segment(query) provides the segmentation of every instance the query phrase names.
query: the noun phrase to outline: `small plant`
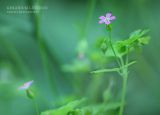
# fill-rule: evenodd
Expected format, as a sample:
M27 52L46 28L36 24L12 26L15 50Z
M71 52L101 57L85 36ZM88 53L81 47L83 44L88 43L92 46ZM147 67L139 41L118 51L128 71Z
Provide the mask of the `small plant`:
M96 56L98 56L101 58L98 58L97 62L111 64L107 69L103 69L92 71L90 75L94 77L94 74L109 72L117 72L122 79L122 86L120 94L120 101L114 101L117 99L111 99L112 95L111 90L112 90L113 80L110 81L108 88L104 91L103 96L103 101L100 102L102 103L88 103L90 100L90 102L93 100L89 96L85 95L85 90L82 92L84 93L80 95L86 98L84 98L68 102L60 107L49 110L47 110L43 112L41 112L41 115L103 115L110 114L109 111L112 110L117 115L117 111L114 111L118 108L119 109L118 114L120 115L124 115L125 100L129 71L129 67L134 64L136 63L136 59L131 61L129 54L134 51L138 49L142 46L148 44L150 37L145 34L149 31L147 30L137 30L130 34L128 38L128 39L121 40L113 42L112 33L112 27L111 23L117 18L111 14L113 13L108 13L104 16L100 16L99 19L99 24L105 24L105 28L107 31L108 35L109 36L104 38L102 42L100 47L105 57L108 61L104 61L100 62L102 58L100 54L96 52ZM79 43L78 48L78 55L71 65L66 64L63 68L64 71L72 73L76 76L79 74L84 76L85 74L90 72L92 67L90 63L94 63L88 55L91 55L93 52L86 53L88 44L87 45L87 40L83 40ZM33 92L30 88L33 83L33 80L23 84L23 85L19 87L19 90L25 90L27 97L32 100L36 110L37 114L38 115L40 114L37 104L35 100L35 96ZM94 84L97 79L94 79L92 83L91 81L91 86L88 91L92 88L93 89L92 85L93 86L98 89L98 85ZM79 80L83 79L80 76L78 80L75 79L74 82L75 88L77 85ZM97 95L97 93L92 93L92 95ZM83 90L82 88L77 89L79 90ZM76 88L75 91L77 90Z
M118 67L116 67L108 69L102 69L91 72L94 73L113 72L117 72L122 78L122 88L121 95L120 106L119 115L123 115L124 111L125 101L126 92L128 77L129 70L129 66L130 66L137 62L135 61L130 61L129 56L130 53L135 50L146 44L148 44L150 38L149 37L144 35L149 31L147 30L138 30L130 34L129 38L127 39L114 42L113 43L112 34L112 29L111 22L117 18L114 16L112 16L112 13L107 13L106 16L100 16L99 19L100 19L99 24L105 24L107 32L108 32L108 37L104 39L103 44L102 42L101 49L103 53L104 53L106 57L112 57L116 62Z
M33 83L33 80L32 80L30 81L29 81L25 83L17 89L20 90L24 90L26 92L26 96L33 101L33 104L35 108L36 112L37 115L41 114L39 112L38 106L35 100L35 94L34 93L30 88Z
M129 69L129 65L130 66L136 63L136 61L131 61L130 57L129 59L129 54L135 50L146 44L148 44L150 38L144 35L149 31L147 30L138 30L130 34L129 38L124 40L120 40L115 42L114 43L111 35L112 30L111 23L117 18L111 14L113 13L107 13L106 16L100 16L99 19L100 19L99 24L105 24L108 35L103 41L100 48L105 55L107 59L108 59L112 58L111 62L107 62L107 64L116 62L112 66L114 65L115 67L93 71L91 73L95 74L99 73L110 72L117 72L122 78L122 87L120 101L116 102L115 100L110 100L112 94L111 93L111 88L113 84L113 79L110 83L109 86L105 92L104 91L103 97L104 101L99 104L92 104L86 105L86 103L83 99L74 101L71 102L58 108L57 108L43 112L42 111L42 115L102 115L109 114L107 115L111 114L107 112L112 109L116 114L117 115L116 109L119 108L118 115L123 115L124 114L125 100L127 85ZM87 72L88 73L90 66L89 67L86 71L81 71L84 70L84 66L77 66L77 63L74 63L70 65L65 65L63 69L69 72L79 74L77 73ZM80 61L78 65L82 64L82 60L84 57L84 55L80 55ZM80 47L81 51L84 48Z

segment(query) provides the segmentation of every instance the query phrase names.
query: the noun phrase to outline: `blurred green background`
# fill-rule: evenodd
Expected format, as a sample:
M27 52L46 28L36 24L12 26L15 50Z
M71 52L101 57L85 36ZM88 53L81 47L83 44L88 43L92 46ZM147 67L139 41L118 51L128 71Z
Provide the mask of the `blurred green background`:
M149 34L151 38L149 45L143 47L141 52L133 54L132 57L137 58L139 62L130 68L130 73L127 90L127 94L126 98L127 102L125 110L125 115L160 115L160 85L159 81L160 55L159 51L160 45L159 33L160 23L159 7L160 1L158 0L76 0L45 0L40 4L49 8L41 11L41 14L27 13L7 13L7 6L25 6L32 5L32 2L28 0L0 0L0 115L34 115L35 113L33 106L29 99L27 99L24 93L17 91L17 87L25 82L34 79L33 89L36 91L37 96L37 100L41 111L58 107L74 99L85 97L93 99L92 103L98 103L102 101L102 93L107 88L110 76L111 78L115 74L104 75L96 77L89 73L95 69L100 69L107 66L105 58L99 49L95 45L97 39L105 36L105 31L103 26L98 24L98 17L110 11L117 17L113 24L113 34L114 40L125 39L133 31L139 29L150 29ZM114 90L118 92L121 88L121 79L117 77L113 77L114 81ZM84 52L85 60L77 59L82 57Z

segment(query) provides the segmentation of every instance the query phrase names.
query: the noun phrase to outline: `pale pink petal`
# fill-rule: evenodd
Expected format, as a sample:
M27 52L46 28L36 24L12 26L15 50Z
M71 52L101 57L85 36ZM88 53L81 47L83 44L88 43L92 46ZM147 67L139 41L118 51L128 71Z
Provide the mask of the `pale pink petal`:
M23 85L18 88L20 90L26 90L27 89L32 85L33 81L34 80L27 82L23 84Z
M102 20L100 20L99 23L100 24L104 23L104 21Z
M115 16L111 16L110 19L111 20L113 20L117 18Z
M105 24L109 25L110 23L110 21L105 21Z
M105 16L100 16L99 19L104 20L105 20Z
M106 16L106 18L110 18L112 15L112 13L107 13Z
M99 17L100 21L99 19L99 24L106 23L104 24L108 25L112 22L111 21L116 19L116 17L111 15L113 14L110 12L105 14L107 15L105 16L101 16Z

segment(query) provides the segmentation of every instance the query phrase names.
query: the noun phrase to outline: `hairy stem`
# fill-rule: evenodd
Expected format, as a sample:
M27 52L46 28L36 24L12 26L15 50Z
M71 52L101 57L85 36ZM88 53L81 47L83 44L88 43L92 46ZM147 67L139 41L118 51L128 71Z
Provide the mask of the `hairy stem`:
M125 62L124 62L122 57L121 60L123 64L123 73L121 75L123 79L122 88L121 102L120 111L119 110L119 115L123 115L125 103L126 90L128 77L128 67L126 66L125 68L125 64L128 65L128 56L129 50L127 46L127 54Z
M120 59L117 55L115 50L113 46L111 35L111 31L109 31L109 43L111 47L112 51L113 52L116 59L117 63L119 66L120 72L119 73L122 77L123 81L122 79L122 88L121 103L120 108L119 115L123 115L125 101L126 91L127 84L128 74L128 67L124 65L126 64L127 66L128 64L128 53L127 56L126 63L124 63L123 57L120 57Z
M109 43L111 47L113 53L116 59L117 63L121 69L121 64L117 55L114 49L112 41L111 32L110 30L109 32Z
M122 75L123 79L122 88L121 103L119 114L119 115L123 115L125 102L126 91L127 85L128 76L127 69L126 69Z

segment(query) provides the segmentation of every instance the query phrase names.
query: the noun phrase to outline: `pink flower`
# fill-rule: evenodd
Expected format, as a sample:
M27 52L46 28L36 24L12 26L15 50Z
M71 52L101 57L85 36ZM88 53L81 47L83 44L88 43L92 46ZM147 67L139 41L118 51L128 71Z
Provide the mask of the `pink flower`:
M23 85L18 88L20 90L26 90L32 85L33 81L34 80L30 81L29 81L23 84Z
M111 15L113 14L111 13L107 13L106 16L100 16L99 19L100 19L99 24L106 23L104 24L108 25L112 22L111 21L116 19L116 17Z

